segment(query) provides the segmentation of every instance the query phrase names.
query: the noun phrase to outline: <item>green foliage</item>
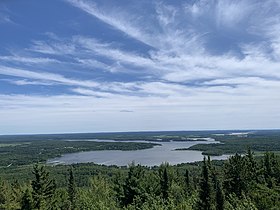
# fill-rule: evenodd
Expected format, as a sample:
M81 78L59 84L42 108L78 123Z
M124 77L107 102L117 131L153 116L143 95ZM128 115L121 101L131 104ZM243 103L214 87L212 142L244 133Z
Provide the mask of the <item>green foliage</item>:
M215 196L216 200L216 210L224 210L225 208L225 198L222 187L219 180L217 180L216 185L216 196L215 194L216 198Z
M72 166L69 170L68 188L67 194L68 192L68 198L71 205L71 209L74 209L75 207L76 193L76 189L74 177L73 173L73 169Z
M74 164L69 171L69 166L49 166L35 165L32 170L31 166L2 168L2 173L12 174L16 171L13 177L6 176L4 180L0 180L0 210L10 209L73 210L93 209L116 210L120 209L135 210L189 210L196 209L201 210L205 209L210 210L257 210L276 210L280 205L280 187L278 174L280 161L279 157L272 153L268 153L263 157L255 158L253 153L249 149L244 156L237 154L224 161L213 161L204 157L204 161L190 164L182 164L175 166L164 164L158 167L144 167L133 163L128 167L110 167L91 164ZM55 187L53 179L58 181L60 187ZM21 178L22 176L26 177L18 181L14 178ZM30 174L34 176L29 178ZM32 177L33 181L29 182Z
M235 154L235 155L229 158L226 162L224 166L224 186L227 194L233 193L238 196L240 197L245 190L246 188L246 182L244 172L244 159L241 155L237 154Z
M279 130L275 131L258 131L250 133L246 135L228 135L226 134L218 136L216 135L212 137L216 140L221 142L223 144L198 144L186 149L191 150L196 150L203 151L203 155L212 155L233 154L237 153L241 154L245 154L247 152L247 148L249 148L253 151L259 151L263 152L268 151L280 151L280 131Z
M21 210L28 210L33 209L33 201L31 191L28 187L24 192L22 197L20 205L21 205Z
M49 178L49 172L45 170L44 166L39 166L41 165L36 164L33 169L33 173L35 177L31 184L32 186L32 195L34 202L34 208L37 209L42 209L46 208L46 206L47 202L51 199L54 194L56 186L54 180Z
M258 210L254 204L251 200L251 199L247 197L243 194L242 194L241 198L238 198L234 195L236 194L229 194L228 197L226 207L226 209L231 210Z
M187 168L185 171L184 179L185 183L185 191L188 195L191 194L192 190L189 171Z
M130 142L105 142L83 141L57 141L51 140L41 141L37 140L29 141L27 142L18 142L7 141L14 144L13 145L2 147L0 147L0 160L1 158L0 166L15 166L31 164L39 162L44 162L51 158L57 157L63 154L67 153L71 153L85 151L108 150L135 150L152 148L154 146L159 144L152 143Z
M264 185L258 184L254 189L250 191L249 195L257 208L260 209L266 209L277 210L280 205L280 193L279 188L271 189Z
M15 209L19 209L20 205L20 188L19 190L18 186L12 186L6 181L1 181L0 179L0 209L5 209L10 210Z
M77 195L77 202L76 200L77 209L82 210L92 209L105 210L117 209L114 197L113 196L114 194L110 185L102 176L98 175L92 178L90 187L79 189Z
M135 165L133 162L129 167L128 177L126 179L123 188L124 192L123 205L126 206L133 203L133 202L136 198L141 201L141 204L144 201L145 197L145 195L143 187L141 183L142 180L144 176L145 172L141 166L139 165L135 166Z
M214 209L213 204L213 186L210 179L210 166L208 161L207 163L205 156L203 162L202 167L201 178L199 184L199 192L198 196L197 209L202 210L209 210Z
M160 176L161 179L160 180L161 189L162 197L164 200L168 200L169 190L170 185L169 180L168 174L167 171L167 167L164 167L164 169L161 175Z

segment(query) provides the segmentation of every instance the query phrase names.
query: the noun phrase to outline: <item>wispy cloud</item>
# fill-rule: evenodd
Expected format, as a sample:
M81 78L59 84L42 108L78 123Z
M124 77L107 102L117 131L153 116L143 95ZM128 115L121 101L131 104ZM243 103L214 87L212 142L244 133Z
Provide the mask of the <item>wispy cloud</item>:
M46 54L70 54L74 52L75 51L75 47L72 45L68 43L60 43L62 42L57 43L53 42L49 43L42 41L33 41L33 44L31 49L29 50L33 51Z
M15 80L9 79L11 80L1 80L3 81L7 81L11 83L11 84L20 85L18 86L30 85L51 86L58 84L54 82L47 82L39 81L25 80L27 79L19 80Z
M219 2L215 5L216 7L216 23L218 27L238 27L238 23L245 21L253 10L255 5L255 1L247 0L246 1L242 0L240 1L217 1Z
M7 24L14 23L12 20L10 14L9 16L9 11L6 9L8 8L2 7L0 9L0 24L4 24L9 23Z
M30 57L15 55L10 55L8 56L0 56L0 60L11 63L17 63L34 64L39 64L54 63L58 63L61 61L57 61L59 60L43 57Z
M129 16L125 14L122 14L123 11L112 11L108 13L98 9L97 5L93 2L85 0L65 0L70 3L74 6L84 11L102 21L106 23L116 29L131 37L136 39L141 42L145 43L145 44L153 46L153 44L149 39L149 37L146 37L144 33L142 32L140 28L136 27L130 23L137 21L138 17L133 17L133 15L129 14Z
M8 75L10 76L23 78L30 79L46 81L51 81L64 84L67 85L74 85L90 87L97 87L98 85L98 83L91 81L87 81L71 79L65 77L59 74L50 73L41 71L31 71L17 68L13 68L4 66L0 66L0 74L4 75Z
M52 121L56 118L63 119L77 119L83 125L93 122L101 130L105 130L106 123L120 131L121 127L111 122L125 115L122 124L132 129L137 128L131 125L131 117L137 121L151 127L146 129L156 129L159 122L164 130L164 125L155 119L167 118L161 121L171 121L178 130L189 118L195 128L210 128L212 122L226 122L232 117L236 120L232 125L239 126L238 122L247 122L260 127L267 123L272 126L280 123L275 113L279 107L280 75L280 22L280 6L277 0L262 2L252 0L246 1L200 0L193 2L188 1L183 4L176 1L155 1L149 2L149 13L140 7L136 9L132 5L115 6L120 3L111 2L110 6L99 1L79 0L65 0L65 2L79 9L75 12L83 12L89 20L87 24L99 23L100 29L94 32L80 28L65 34L60 31L48 32L30 40L24 47L12 52L0 51L0 67L1 83L6 83L28 89L26 86L49 86L60 91L50 92L47 96L41 95L39 87L35 95L29 94L21 95L12 93L0 96L0 114L15 112L24 119L29 110ZM103 123L103 128L99 127L98 121ZM263 117L263 123L256 116ZM220 123L218 128L226 128ZM68 123L72 129L74 124ZM137 1L140 6L144 3ZM100 35L99 30L105 33ZM129 114L123 113L132 110ZM34 122L39 121L33 117Z

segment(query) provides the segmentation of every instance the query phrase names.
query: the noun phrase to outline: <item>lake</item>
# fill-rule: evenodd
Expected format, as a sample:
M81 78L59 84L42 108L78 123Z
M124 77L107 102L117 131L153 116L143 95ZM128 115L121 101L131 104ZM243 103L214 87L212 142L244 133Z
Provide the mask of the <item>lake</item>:
M148 166L152 166L159 165L162 163L167 162L172 165L183 163L199 161L203 160L203 156L204 157L200 151L184 150L174 150L181 148L188 148L196 144L220 143L211 138L205 138L204 141L200 141L197 138L196 141L182 141L160 142L151 142L161 144L161 146L156 146L149 149L128 151L112 150L93 151L73 153L63 155L60 157L48 160L47 163L52 164L63 164L84 163L93 162L97 164L108 165L126 166L134 161L137 164ZM230 156L228 155L223 155L221 156L214 156L210 158L217 160L226 159ZM106 142L110 141L117 142L113 140L99 140L95 139L90 141L102 141ZM143 141L136 141L139 142L145 142ZM127 142L132 142L130 141L124 141Z

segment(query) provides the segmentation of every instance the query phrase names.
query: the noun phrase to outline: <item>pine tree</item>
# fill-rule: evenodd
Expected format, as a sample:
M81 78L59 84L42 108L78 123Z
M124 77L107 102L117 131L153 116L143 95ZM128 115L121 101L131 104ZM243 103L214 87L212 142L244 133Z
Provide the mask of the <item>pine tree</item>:
M191 194L192 188L191 190L190 178L189 171L187 168L184 175L185 187L185 191L189 196Z
M224 178L225 178L224 182L224 186L227 193L227 194L232 193L236 193L234 194L241 198L243 192L246 190L246 182L244 174L244 160L242 156L238 154L233 155L235 156L230 157L226 163L224 165Z
M68 197L71 204L72 209L74 209L75 204L76 192L76 188L74 178L72 166L69 170L68 188Z
M54 180L53 180L49 178L49 174L45 169L43 166L38 166L40 165L36 164L33 169L33 173L35 177L35 180L32 181L32 196L34 200L34 207L37 209L41 209L45 208L47 202L53 195L55 191L56 186Z
M129 168L128 176L125 181L123 188L124 196L123 201L122 201L124 206L126 206L133 203L134 199L139 196L142 196L142 191L140 183L141 182L141 178L143 178L144 174L144 172L141 166L139 165L135 166L135 165L136 164L132 163Z
M276 157L274 153L270 152L266 152L264 157L263 168L264 177L268 187L271 188L278 184L279 186L280 182L280 167L279 162Z
M169 180L167 170L167 168L165 167L161 176L160 184L161 186L161 190L162 196L165 201L168 200L169 184Z
M222 187L219 180L217 178L216 181L217 179L216 186L216 210L224 210L225 208L225 197L223 192Z
M249 185L249 182L251 186L252 182L257 182L258 175L257 168L257 163L254 157L254 153L252 152L250 148L249 147L245 156L245 178Z
M213 192L209 173L210 173L209 169L209 165L204 156L204 158L202 168L202 172L200 181L199 186L199 192L197 205L197 209L202 210L210 210L214 209L213 206Z
M27 188L24 192L24 193L21 200L21 210L29 210L33 209L32 206L33 208L32 203L33 203L32 196L31 192L29 188Z

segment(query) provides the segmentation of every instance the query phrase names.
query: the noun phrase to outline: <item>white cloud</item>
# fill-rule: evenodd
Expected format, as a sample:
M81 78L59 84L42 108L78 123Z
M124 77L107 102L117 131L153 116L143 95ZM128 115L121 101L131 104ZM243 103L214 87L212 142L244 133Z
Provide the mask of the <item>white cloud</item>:
M14 23L11 18L9 14L8 15L9 11L7 11L6 7L4 11L0 11L0 24L5 24ZM1 10L3 9L2 7Z
M60 61L54 59L43 57L29 57L17 55L13 55L11 56L0 56L0 60L13 63L15 62L19 63L32 64L40 64L55 63L59 63Z
M217 4L216 5L216 22L219 27L224 27L222 26L231 27L238 27L238 23L239 25L241 21L246 21L251 12L254 8L254 2L250 0L242 0L238 1L228 0L219 0Z
M50 81L60 83L66 85L72 85L90 87L97 87L98 85L98 83L91 81L84 81L80 80L70 79L58 74L51 73L40 71L31 71L17 68L13 68L4 66L0 66L0 74L5 75L16 77L24 78L29 79L39 80L46 81Z
M156 9L158 21L164 31L168 25L173 24L174 24L176 13L177 12L176 8L172 7L173 6L168 6L164 5L161 3L162 4L158 4Z
M74 45L68 43L64 43L58 42L60 43L55 42L47 43L48 42L38 41L34 41L33 44L32 48L30 49L29 50L41 53L48 54L55 54L53 55L59 54L57 55L63 54L61 55L71 54L75 52L75 50L76 50Z
M22 80L5 80L11 83L11 84L20 85L18 86L29 85L37 85L50 86L55 85L58 83L52 82L48 82L38 81Z
M118 11L104 12L98 9L98 8L95 3L89 1L83 0L66 0L74 6L86 12L91 15L108 24L114 28L128 35L129 36L134 38L141 42L145 43L145 44L153 46L152 42L149 39L149 37L146 37L144 33L137 27L136 27L130 23L133 22L138 18L132 18L134 17L130 14L129 16L122 14L122 11Z
M83 88L76 88L72 90L77 93L81 93L85 96L72 95L48 96L0 95L0 101L1 106L0 113L5 120L0 122L1 128L13 125L13 128L9 131L20 132L41 132L57 132L116 131L141 130L155 130L202 129L206 129L217 128L221 129L236 128L272 128L279 123L279 115L277 115L279 107L279 82L253 78L249 79L245 78L239 79L237 81L231 80L226 81L220 80L210 82L206 85L227 83L238 84L237 88L219 87L215 86L211 87L201 87L195 88L169 84L159 83L148 83L140 85L141 91L145 92L145 96L134 96L104 93ZM120 112L120 110L133 110L130 114ZM167 94L163 98L162 94ZM158 93L154 96L152 93Z
M0 95L0 116L12 116L7 126L17 123L14 130L29 129L23 122L38 125L38 130L48 132L53 130L64 131L153 130L229 128L271 128L280 124L278 111L280 103L280 32L279 14L269 14L272 2L264 3L262 8L250 1L211 1L201 0L181 8L157 2L154 17L148 16L151 22L139 21L143 19L122 8L100 7L96 4L85 0L67 0L73 5L130 37L153 47L147 52L127 47L122 43L107 41L101 41L94 37L78 35L69 37L60 37L53 33L47 33L48 40L33 41L30 48L25 49L29 56L11 55L0 56L0 74L9 76L9 80L1 81L21 85L64 85L69 95L48 96L8 95ZM249 28L241 33L256 38L249 41L240 41L236 47L239 55L230 51L214 54L208 48L208 35L212 33L194 24L216 24L220 30L230 27L228 36L235 36L233 28ZM85 68L86 80L69 76L72 71L80 71L79 65ZM59 67L45 65L43 69L29 64L48 64L58 63L64 67L63 72ZM29 65L28 67L7 67L6 62L12 63ZM102 70L101 80L92 73L97 70ZM64 62L57 61L54 57L66 58ZM119 110L133 110L128 114ZM0 127L6 125L0 121ZM61 128L59 124L68 125ZM27 115L34 112L34 116Z

